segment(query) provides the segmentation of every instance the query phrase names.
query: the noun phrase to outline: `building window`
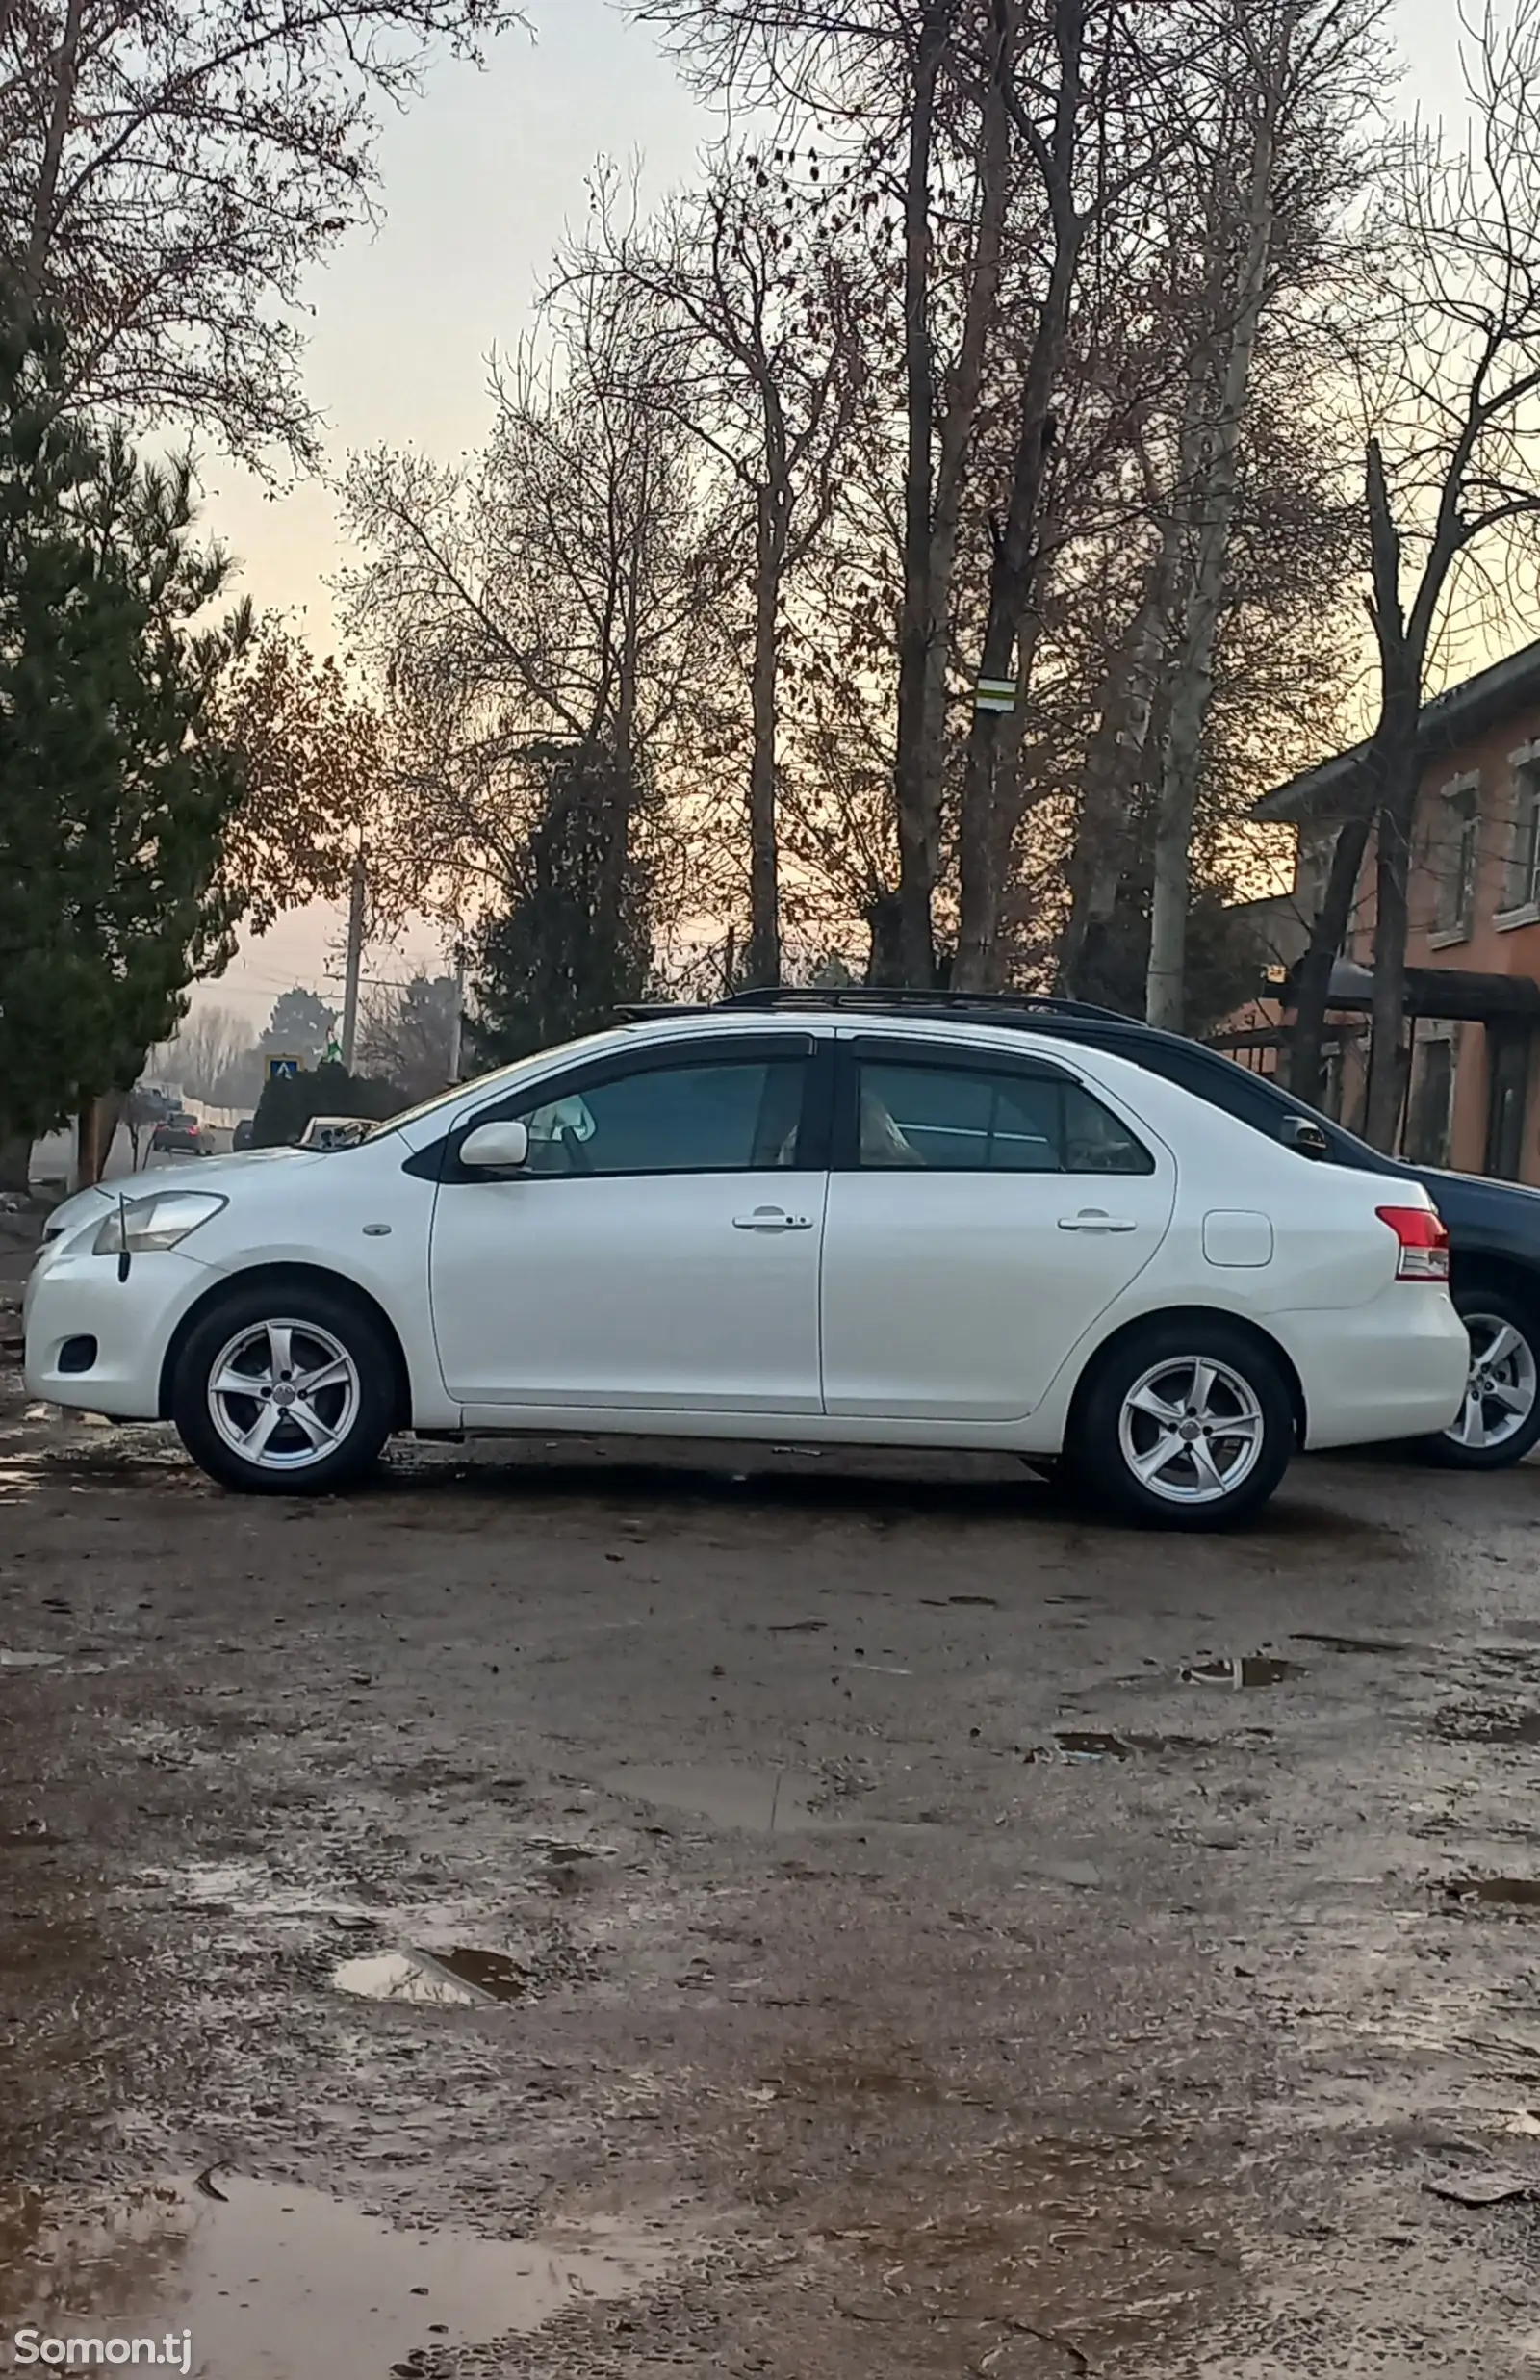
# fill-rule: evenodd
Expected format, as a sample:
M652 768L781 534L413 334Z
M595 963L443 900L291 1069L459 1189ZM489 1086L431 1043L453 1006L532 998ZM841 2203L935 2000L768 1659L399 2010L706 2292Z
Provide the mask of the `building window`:
M1413 1085L1405 1154L1412 1163L1437 1167L1448 1162L1453 1074L1453 1048L1450 1038L1424 1041L1417 1053L1417 1072Z
M1540 900L1540 763L1530 762L1520 764L1516 771L1512 841L1504 905L1509 911L1531 906Z
M1477 869L1479 822L1477 788L1470 783L1450 789L1444 795L1438 892L1437 931L1451 936L1468 935L1473 925Z

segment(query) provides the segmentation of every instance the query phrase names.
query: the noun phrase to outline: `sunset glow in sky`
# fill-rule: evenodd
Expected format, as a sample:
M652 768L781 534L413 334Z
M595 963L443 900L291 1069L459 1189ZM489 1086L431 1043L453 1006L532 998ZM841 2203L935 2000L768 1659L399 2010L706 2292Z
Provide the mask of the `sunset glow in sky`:
M308 385L328 425L329 468L338 473L358 447L414 444L444 457L479 444L488 424L486 355L512 345L528 323L532 298L564 228L586 212L584 178L597 156L642 160L644 191L655 194L687 178L711 121L681 86L652 35L627 22L606 0L530 0L536 38L505 37L483 73L444 66L413 111L383 125L378 148L386 221L376 236L353 235L312 280ZM319 482L275 496L247 475L211 458L206 467L210 523L243 560L244 585L257 604L295 613L318 647L328 647L336 634L326 580L343 557L332 494ZM241 1009L260 1023L277 992L295 981L320 982L338 919L320 905L287 918L197 996ZM1457 0L1401 0L1399 28L1409 64L1404 103L1435 117L1459 104ZM393 954L376 953L377 972L398 976L439 964L435 938L424 930Z

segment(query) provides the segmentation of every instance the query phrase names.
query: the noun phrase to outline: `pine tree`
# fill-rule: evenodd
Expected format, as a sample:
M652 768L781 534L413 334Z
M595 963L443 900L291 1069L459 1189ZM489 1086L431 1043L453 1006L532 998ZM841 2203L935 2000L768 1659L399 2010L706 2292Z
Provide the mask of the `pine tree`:
M611 1022L616 1003L640 997L652 965L651 885L645 862L630 841L630 821L640 803L625 763L599 750L574 751L552 746L536 755L544 776L542 815L529 839L526 872L505 912L492 920L481 936L475 985L476 1015L474 1036L479 1055L499 1065Z
M119 434L95 438L63 407L63 353L52 330L11 314L0 320L0 1135L39 1132L98 1096L133 1083L148 1048L172 1030L189 982L227 958L241 896L213 891L223 830L243 796L242 765L211 727L210 701L223 669L251 634L244 608L213 631L192 626L229 578L225 556L193 544L191 464L143 469Z

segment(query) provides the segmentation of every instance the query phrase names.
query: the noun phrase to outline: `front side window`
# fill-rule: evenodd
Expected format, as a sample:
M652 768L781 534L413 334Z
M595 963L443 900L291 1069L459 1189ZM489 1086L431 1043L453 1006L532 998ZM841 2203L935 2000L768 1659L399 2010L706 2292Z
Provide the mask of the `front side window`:
M1155 1159L1113 1112L1076 1083L1009 1072L864 1062L859 1066L859 1164L864 1169L922 1168L937 1171L1150 1174Z
M543 1177L756 1171L796 1165L807 1061L800 1057L665 1065L642 1069L552 1099L531 1092L528 1105L502 1111L525 1122L529 1135L528 1172Z

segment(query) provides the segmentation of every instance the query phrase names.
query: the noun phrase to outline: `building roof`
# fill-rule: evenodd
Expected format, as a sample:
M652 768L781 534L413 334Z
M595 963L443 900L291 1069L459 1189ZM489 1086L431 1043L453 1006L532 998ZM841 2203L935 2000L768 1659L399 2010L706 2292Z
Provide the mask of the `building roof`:
M1540 641L1536 641L1434 698L1419 713L1418 756L1425 763L1472 741L1508 714L1540 699ZM1339 816L1346 810L1369 745L1365 740L1268 791L1253 805L1252 815L1260 819L1292 821Z

